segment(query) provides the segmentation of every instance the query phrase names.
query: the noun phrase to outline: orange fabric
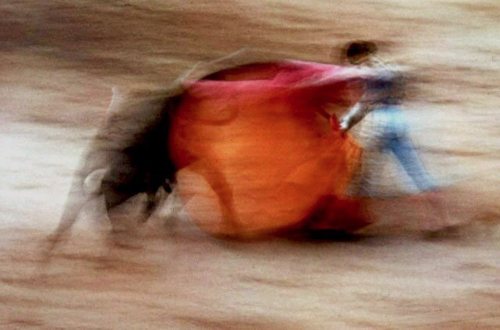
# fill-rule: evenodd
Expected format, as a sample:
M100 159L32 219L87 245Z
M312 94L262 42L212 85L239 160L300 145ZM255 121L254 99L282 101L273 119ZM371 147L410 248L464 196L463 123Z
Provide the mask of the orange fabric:
M335 73L342 71L339 67L300 62L286 62L251 67L246 76L244 68L236 68L233 75L230 69L213 79L192 82L186 92L174 118L170 140L170 148L178 170L179 194L186 204L186 211L202 229L213 234L249 236L296 226L316 212L319 201L329 196L342 196L358 165L362 148L350 137L341 135L337 127L321 115L319 110L327 103L335 102L348 86L344 81L335 80Z

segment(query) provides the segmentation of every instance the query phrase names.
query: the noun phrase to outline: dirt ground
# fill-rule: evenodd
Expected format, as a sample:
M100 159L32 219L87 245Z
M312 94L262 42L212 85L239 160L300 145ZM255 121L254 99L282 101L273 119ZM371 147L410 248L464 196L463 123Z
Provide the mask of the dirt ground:
M333 329L352 328L491 329L500 327L500 132L498 128L500 97L496 91L500 81L499 2L462 0L305 1L287 0L226 1L132 0L33 1L7 0L0 3L0 95L0 232L0 328L161 329ZM71 238L57 250L50 264L41 263L41 253L46 236L57 226L73 174L85 146L104 117L113 85L136 90L164 87L197 62L211 60L246 47L282 53L293 59L338 63L340 46L352 39L369 39L379 41L382 54L398 63L413 67L414 78L407 107L414 139L430 171L443 184L449 216L461 227L436 237L423 236L414 225L421 214L409 203L381 202L371 207L378 223L350 239L271 238L244 242L217 240L199 231L185 215L166 221L172 204L166 204L159 214L138 233L129 249L111 249L104 244L105 229L89 217L80 220ZM394 169L388 169L386 188L393 187Z

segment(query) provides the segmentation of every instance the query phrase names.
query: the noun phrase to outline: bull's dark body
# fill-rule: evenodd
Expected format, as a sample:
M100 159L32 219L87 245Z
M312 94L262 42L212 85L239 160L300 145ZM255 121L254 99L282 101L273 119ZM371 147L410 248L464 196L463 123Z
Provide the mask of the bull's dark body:
M142 194L147 194L147 201L141 212L143 222L151 215L161 200L157 197L159 189L164 189L167 194L171 193L175 184L175 167L171 160L168 144L168 138L172 113L182 93L177 90L170 89L155 93L151 93L144 96L128 95L115 97L119 98L115 105L113 100L104 122L91 142L74 177L67 202L64 209L59 225L52 237L54 245L65 234L69 231L86 205L90 202L100 198L104 199L107 215L111 222L112 232L121 229L120 217L114 216L114 210L133 197ZM98 182L94 182L98 187L89 191L86 180L99 170L105 173ZM116 89L113 94L119 94Z
M109 168L103 179L101 188L105 199L107 212L134 196L141 193L145 193L149 195L148 212L152 211L156 205L153 197L162 186L169 194L172 190L172 186L175 181L175 169L170 157L168 146L168 134L170 126L170 116L169 111L174 100L166 100L158 114L148 114L149 116L153 115L146 126L141 128L141 131L134 135L124 147L114 151L109 164Z

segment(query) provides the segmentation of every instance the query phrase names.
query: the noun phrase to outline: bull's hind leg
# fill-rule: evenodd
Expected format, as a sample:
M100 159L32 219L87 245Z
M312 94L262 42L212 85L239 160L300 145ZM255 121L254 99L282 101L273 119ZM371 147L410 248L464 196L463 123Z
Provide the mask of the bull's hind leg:
M46 256L46 259L50 259L52 252L55 248L69 233L71 229L75 223L82 209L88 204L89 200L86 196L77 196L70 194L70 195L64 209L63 214L57 228L48 238L48 245L45 252Z
M69 234L80 214L88 205L96 201L100 198L100 182L95 183L94 180L101 181L102 173L103 173L100 169L90 174L86 179L79 175L75 177L60 221L56 229L48 238L48 244L44 250L44 259L50 260L53 251L59 243L65 239Z

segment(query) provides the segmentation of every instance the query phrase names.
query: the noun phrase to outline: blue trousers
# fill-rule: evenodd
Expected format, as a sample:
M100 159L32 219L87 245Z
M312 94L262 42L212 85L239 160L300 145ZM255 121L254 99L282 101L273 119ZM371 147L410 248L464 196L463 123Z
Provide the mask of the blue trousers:
M366 167L362 174L359 188L361 195L373 197L377 195L373 190L371 181L381 168L380 162L377 164L375 159L370 159L370 153L372 157L376 154L393 154L400 164L405 172L420 191L427 191L436 189L437 185L425 169L419 157L409 136L409 125L399 107L394 105L386 105L373 110L375 117L375 121L380 123L374 128L378 131L374 133L374 140L366 150L368 155L364 161Z

